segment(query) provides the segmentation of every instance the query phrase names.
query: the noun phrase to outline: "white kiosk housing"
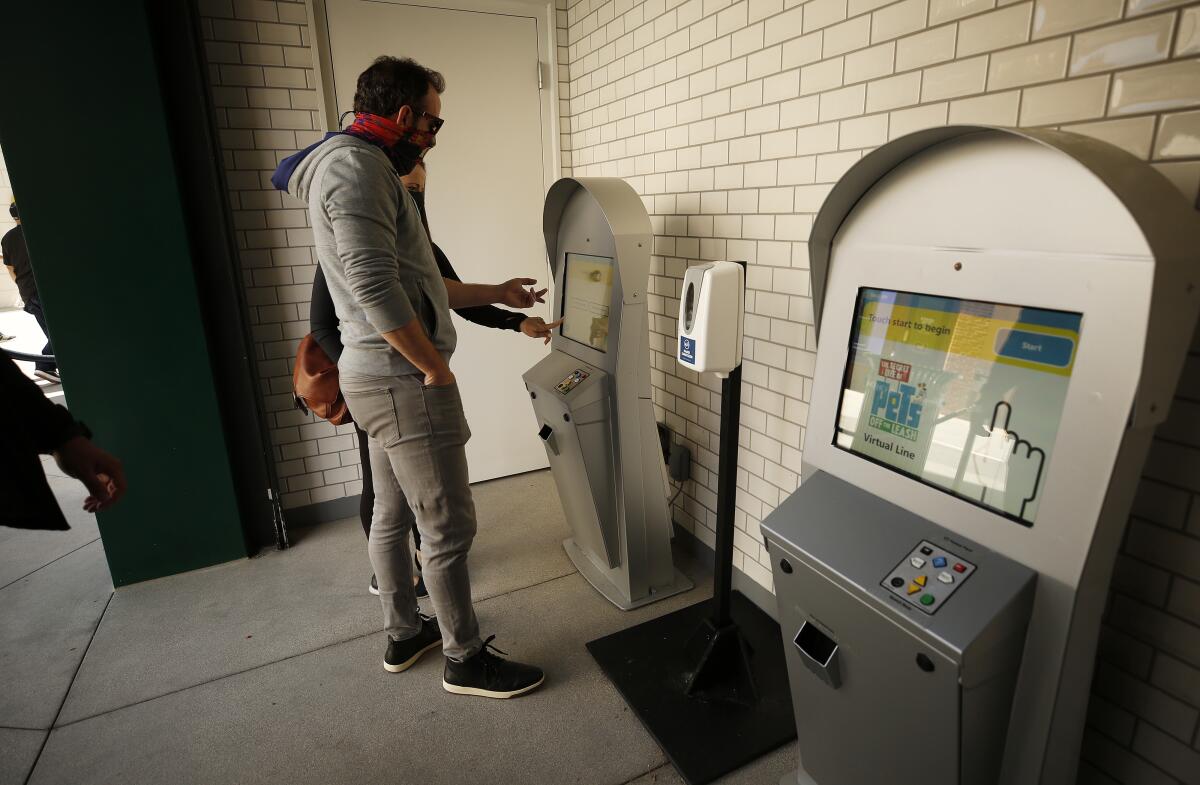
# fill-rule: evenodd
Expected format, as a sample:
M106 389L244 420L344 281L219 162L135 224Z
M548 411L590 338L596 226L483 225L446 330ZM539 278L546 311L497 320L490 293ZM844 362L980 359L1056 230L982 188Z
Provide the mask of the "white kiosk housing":
M801 487L763 523L772 563L798 727L801 769L795 782L834 785L913 782L1063 785L1075 780L1100 620L1116 555L1154 429L1165 420L1197 319L1200 218L1169 182L1147 164L1108 144L1070 133L959 126L926 130L895 140L865 157L834 188L817 217L810 241L815 311L820 332Z
M544 212L544 231L554 282L553 318L564 322L553 336L550 354L524 374L567 522L574 536L564 542L565 550L581 574L608 599L625 611L692 588L692 583L673 566L665 471L653 412L646 299L652 239L650 221L639 195L620 178L563 178L548 190Z

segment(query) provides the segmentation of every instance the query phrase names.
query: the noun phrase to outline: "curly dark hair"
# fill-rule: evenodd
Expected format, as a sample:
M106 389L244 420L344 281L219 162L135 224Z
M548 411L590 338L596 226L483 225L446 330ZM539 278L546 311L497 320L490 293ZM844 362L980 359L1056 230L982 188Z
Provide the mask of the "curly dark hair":
M404 104L417 109L423 109L424 99L431 85L440 95L446 88L445 78L438 72L427 68L408 58L380 56L358 77L353 107L355 112L387 116L395 115Z

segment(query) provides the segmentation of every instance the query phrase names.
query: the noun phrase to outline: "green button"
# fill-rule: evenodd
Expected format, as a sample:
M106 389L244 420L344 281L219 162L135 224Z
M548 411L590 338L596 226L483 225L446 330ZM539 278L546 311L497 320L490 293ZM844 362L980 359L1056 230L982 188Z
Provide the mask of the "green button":
M924 594L919 598L922 605L929 606L935 603L935 597L930 594Z

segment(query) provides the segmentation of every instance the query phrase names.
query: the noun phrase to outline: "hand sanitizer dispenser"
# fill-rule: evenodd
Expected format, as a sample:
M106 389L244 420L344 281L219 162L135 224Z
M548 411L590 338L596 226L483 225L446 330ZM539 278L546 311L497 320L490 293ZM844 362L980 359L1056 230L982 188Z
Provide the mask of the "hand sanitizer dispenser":
M699 372L713 372L723 379L742 361L744 301L744 269L741 263L730 261L719 261L691 267L686 270L680 299L678 359L683 366Z

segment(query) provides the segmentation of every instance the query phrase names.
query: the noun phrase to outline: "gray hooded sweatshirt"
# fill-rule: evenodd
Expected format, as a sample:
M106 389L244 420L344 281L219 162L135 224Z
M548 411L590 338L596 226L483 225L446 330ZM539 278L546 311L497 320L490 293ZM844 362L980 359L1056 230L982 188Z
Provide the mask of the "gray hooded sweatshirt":
M288 192L307 202L317 258L326 279L338 318L344 349L337 363L342 375L391 376L422 373L380 335L419 318L432 343L448 361L456 345L456 333L450 317L447 291L417 208L383 151L356 137L339 134L320 144L299 163L288 182Z

